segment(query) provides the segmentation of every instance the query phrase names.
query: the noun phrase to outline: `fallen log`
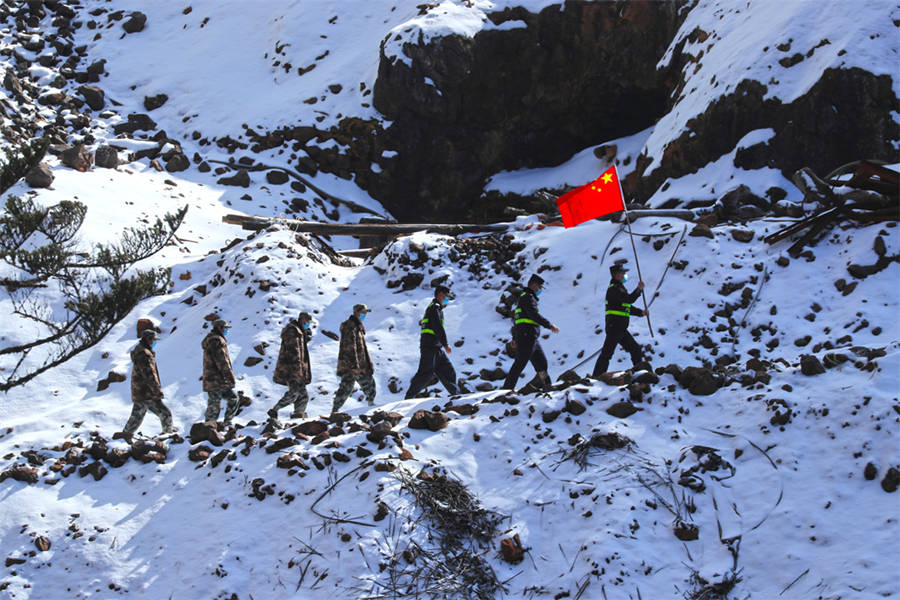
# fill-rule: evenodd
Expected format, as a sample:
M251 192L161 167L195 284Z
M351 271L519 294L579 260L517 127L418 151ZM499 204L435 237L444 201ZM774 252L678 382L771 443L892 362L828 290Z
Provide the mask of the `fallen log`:
M387 237L425 231L449 235L457 235L467 233L482 233L507 231L511 225L504 223L480 224L445 224L423 223L330 223L289 219L268 218L230 214L221 218L224 223L241 226L245 230L259 230L279 223L294 231L324 235L379 236Z

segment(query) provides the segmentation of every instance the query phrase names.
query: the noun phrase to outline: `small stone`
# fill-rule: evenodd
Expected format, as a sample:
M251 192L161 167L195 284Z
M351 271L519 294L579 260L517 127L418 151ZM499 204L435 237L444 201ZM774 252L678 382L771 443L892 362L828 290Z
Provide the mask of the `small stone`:
M691 231L688 235L695 237L706 237L712 239L714 238L714 234L712 233L711 228L707 225L703 223L698 223Z
M94 156L94 161L96 166L104 168L115 168L119 165L118 154L116 149L108 145L99 145L95 151Z
M141 31L145 28L147 20L147 16L143 13L139 11L135 11L130 15L129 19L122 24L122 28L128 33L136 33Z
M731 234L734 240L745 243L749 242L753 240L755 234L752 230L736 229L732 229Z
M51 546L51 541L47 537L43 536L38 536L34 541L36 547L39 551L44 552L50 550Z
M871 462L866 464L864 471L864 478L869 481L874 480L877 476L878 471L876 466Z
M606 412L612 416L619 418L627 418L639 410L629 401L620 401L607 408Z
M812 376L825 373L825 368L816 356L806 354L808 355L802 355L800 361L801 373L806 376Z
M146 96L143 102L144 106L147 111L151 111L163 106L168 99L168 95L161 93L153 96Z
M892 493L896 491L900 482L900 471L892 466L888 470L885 476L881 482L881 486L884 491L888 493Z

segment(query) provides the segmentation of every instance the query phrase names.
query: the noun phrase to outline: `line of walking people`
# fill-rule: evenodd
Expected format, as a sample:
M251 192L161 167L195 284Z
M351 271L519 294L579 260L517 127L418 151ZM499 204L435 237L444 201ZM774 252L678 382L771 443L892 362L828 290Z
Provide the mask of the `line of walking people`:
M269 419L276 419L280 410L292 405L291 418L305 418L309 399L306 387L312 380L308 344L311 337L312 316L303 311L283 328L279 353L272 381L288 388L282 397L267 413ZM502 387L512 391L529 361L533 366L543 389L550 389L548 362L539 340L541 326L557 334L560 330L539 312L538 300L545 285L544 279L536 274L531 276L517 301L512 328L515 358ZM437 377L451 397L460 393L455 370L448 356L452 351L445 331L443 310L451 300L449 287L438 285L420 323L420 358L418 368L410 382L405 398L414 398ZM165 405L154 351L158 338L157 331L149 327L141 333L139 342L131 352L132 366L131 386L132 412L124 428L116 436L130 439L137 430L148 410L159 417L164 435L175 432L171 411ZM333 398L332 413L339 411L358 383L369 406L373 406L376 394L373 364L366 345L364 321L371 310L364 304L356 304L350 317L341 324L337 369L340 382ZM204 420L216 421L221 411L221 402L225 401L224 423L229 426L240 408L240 398L235 391L236 381L227 348L227 340L230 324L221 318L213 322L211 331L201 342L203 353L203 390L209 395ZM627 270L620 263L610 267L611 280L606 293L606 340L592 372L594 379L605 373L616 346L620 345L630 353L634 365L641 361L641 349L627 330L629 316L644 316L648 312L632 305L644 287L642 281L630 294L624 287Z

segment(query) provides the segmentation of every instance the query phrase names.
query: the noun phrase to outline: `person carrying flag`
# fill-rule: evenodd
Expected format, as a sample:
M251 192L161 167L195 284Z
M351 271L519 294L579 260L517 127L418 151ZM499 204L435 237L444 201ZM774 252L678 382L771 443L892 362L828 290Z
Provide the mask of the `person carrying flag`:
M610 267L611 280L606 293L605 340L591 376L596 379L607 372L610 360L617 345L621 345L631 356L633 366L642 361L642 355L641 348L628 331L629 317L649 315L649 310L635 307L631 305L641 294L644 287L643 281L639 281L635 290L631 293L627 292L624 283L627 278L627 269L618 263Z
M447 355L453 352L448 343L444 325L443 308L450 302L450 290L445 286L440 285L435 288L434 299L427 308L424 316L420 323L421 327L420 346L420 362L417 370L410 383L405 399L415 398L416 394L428 385L435 374L451 396L459 393L456 381L456 373Z
M503 388L513 390L526 364L530 361L534 367L545 389L550 386L550 379L547 372L548 362L538 339L540 327L547 327L554 333L558 333L559 329L542 316L538 309L538 297L542 291L545 282L540 276L533 274L529 279L527 287L520 295L515 313L513 332L516 354L514 362L504 382Z

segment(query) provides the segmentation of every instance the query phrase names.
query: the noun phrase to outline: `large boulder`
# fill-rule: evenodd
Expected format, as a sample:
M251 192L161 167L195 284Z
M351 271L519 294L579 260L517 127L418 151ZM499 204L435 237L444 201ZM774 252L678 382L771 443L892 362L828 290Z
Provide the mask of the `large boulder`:
M106 168L116 168L119 164L118 153L116 149L108 145L104 144L97 147L95 151L94 158L96 166Z
M90 170L93 163L93 156L82 143L75 146L68 147L61 152L60 159L63 164L81 172L85 172Z
M28 185L33 188L47 188L52 184L54 177L52 171L47 163L42 162L30 169L25 176L25 180Z
M102 110L105 106L105 94L103 90L96 86L90 85L82 85L77 89L82 96L89 107L96 111Z

